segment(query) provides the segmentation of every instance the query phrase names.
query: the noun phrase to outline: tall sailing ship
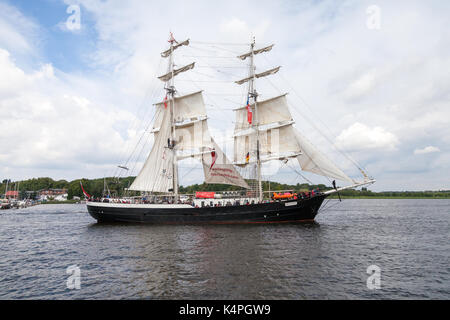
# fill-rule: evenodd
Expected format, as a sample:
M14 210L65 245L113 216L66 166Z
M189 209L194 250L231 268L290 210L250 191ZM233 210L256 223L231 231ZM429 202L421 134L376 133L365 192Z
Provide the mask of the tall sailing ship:
M156 111L152 129L154 142L148 157L139 173L127 191L140 192L140 197L121 199L104 198L99 200L87 199L87 208L92 217L101 222L185 223L285 223L313 221L327 196L342 190L370 184L376 182L359 169L364 177L362 181L354 181L326 157L294 127L294 121L289 109L285 94L259 101L255 80L278 73L280 66L257 74L253 57L270 51L274 45L256 49L254 39L250 46L250 50L236 58L249 61L249 76L235 83L248 86L247 105L235 109L234 148L233 161L230 161L210 134L207 115L202 91L179 96L175 86L175 77L194 68L195 62L176 69L174 62L174 51L190 44L188 40L178 43L171 34L170 48L160 54L168 60L168 72L158 78L165 83L166 96L163 101L155 104ZM287 161L296 159L301 170L333 179L334 189L323 192L319 190L308 194L272 194L265 198L262 186L262 166L269 161ZM188 198L179 193L179 180L178 163L188 157L202 162L205 182L212 184L226 184L240 187L242 191L219 194L202 192ZM345 181L348 185L340 188L336 187L335 180Z

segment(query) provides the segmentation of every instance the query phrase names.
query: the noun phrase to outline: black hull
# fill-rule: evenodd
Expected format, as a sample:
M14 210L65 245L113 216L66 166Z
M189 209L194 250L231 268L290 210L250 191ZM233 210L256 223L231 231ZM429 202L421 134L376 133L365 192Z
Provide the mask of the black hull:
M282 201L268 203L249 205L194 208L150 208L137 208L132 205L121 204L113 206L101 203L88 203L87 208L90 215L99 222L125 222L159 224L242 224L281 223L308 222L314 221L319 209L327 195L320 195L304 200Z

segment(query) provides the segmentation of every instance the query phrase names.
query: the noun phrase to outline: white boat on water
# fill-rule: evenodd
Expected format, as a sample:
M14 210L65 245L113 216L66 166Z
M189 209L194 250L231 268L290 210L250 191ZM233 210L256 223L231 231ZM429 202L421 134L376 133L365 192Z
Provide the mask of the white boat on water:
M0 209L9 209L11 208L11 204L8 199L4 198L6 199L1 199L0 202Z

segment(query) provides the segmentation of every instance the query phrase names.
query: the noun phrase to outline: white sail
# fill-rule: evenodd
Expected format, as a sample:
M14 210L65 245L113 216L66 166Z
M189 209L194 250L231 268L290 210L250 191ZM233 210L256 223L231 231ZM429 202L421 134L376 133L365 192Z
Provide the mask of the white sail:
M295 131L296 137L301 149L302 154L296 157L299 163L302 170L314 173L319 175L353 183L355 182L343 172L334 164L328 159L319 151L303 136L296 130Z
M238 186L249 189L250 188L246 182L238 172L217 144L213 140L214 150L214 155L212 152L206 153L202 155L202 162L204 171L205 181L207 183L212 183L233 185Z
M249 159L248 163L256 161L256 159L253 154L254 150L253 146L255 145L256 137L255 135L247 135L243 136L239 136L234 138L234 163L238 165L244 165L248 162L246 161L247 155L249 155Z
M161 125L159 132L155 137L154 145L143 167L129 189L129 190L154 192L168 192L173 186L173 163L174 151L168 148L167 140L169 139L171 130L170 121L170 113L168 109L164 109Z
M193 93L178 97L175 97L175 104L174 117L176 122L183 122L183 121L199 119L206 116L206 110L203 98L202 91L198 91ZM168 99L168 101L162 101L154 105L159 109L166 109L165 103L168 107L171 103ZM157 122L155 121L155 127Z
M256 130L259 130L259 146L261 161L291 158L296 156L302 170L312 172L316 174L340 180L353 182L354 181L338 168L301 135L293 126L294 122L289 110L285 94L273 98L258 102L257 109L258 126L249 123L247 117L247 108L243 107L235 110L236 112L235 134L234 139L234 163L237 165L244 165L248 163L254 163L256 160L256 154L255 150L256 142ZM255 114L255 107L253 103L250 106L253 114ZM247 162L247 155L251 156Z
M181 150L196 149L201 150L206 147L212 148L211 139L206 120L207 119L205 106L203 98L202 91L200 91L175 98L174 118L176 126L175 134L176 132L176 150ZM164 101L156 104L157 111L156 115L154 132L160 130L155 126L160 126L162 110L166 109L165 103L168 107L171 102L170 102Z
M204 148L213 148L206 120L200 120L176 128L176 149L181 151L186 150L190 150L194 149L201 150Z
M257 114L259 127L260 126L279 123L280 124L286 123L293 120L290 112L288 106L286 97L287 93L279 96L258 102L257 103ZM247 116L247 107L240 107L242 108L235 109L236 113L236 123L235 130L250 128L251 126L248 121ZM255 114L255 107L254 103L249 105L254 116Z
M301 153L301 148L297 141L294 129L291 124L283 126L260 131L259 135L260 147L259 149L260 153L261 161L281 159L293 157ZM245 165L247 161L246 158L249 153L250 158L247 163L254 163L256 160L256 153L254 149L256 139L256 135L249 135L251 134L235 137L234 163L238 165Z
M262 158L266 156L271 158L279 156L280 158L301 152L292 126L293 120L289 110L285 94L273 98L261 101L257 103L257 108L258 128L248 122L247 114L248 112L246 107L236 109L236 114L235 133L234 140L235 144L234 153L234 163L241 165L245 164L248 152L250 156L249 163L256 161L255 153L256 139L256 130L259 130L260 147L260 154ZM250 108L255 115L255 105L251 103Z
M172 175L173 154L177 151L177 159L181 160L190 157L198 159L203 163L206 183L215 183L236 185L244 188L248 188L247 184L211 137L208 129L205 105L201 91L175 98L175 104L174 115L176 128L175 133L175 146L173 150L169 149L167 142L170 136L170 106L171 101L164 101L156 104L156 113L153 131L155 135L155 142L151 152L143 168L129 189L143 191L166 192L172 187L173 181L169 179L162 179L163 174ZM213 150L217 156L216 161L212 167L211 154Z
M152 132L155 133L159 131L164 118L166 107L165 109L164 104L160 105L156 105L155 118L154 122L153 123ZM167 106L169 102L167 100Z
M252 165L242 170L246 174L257 176L259 196L262 200L261 173L261 164L267 161L297 158L302 170L339 180L355 182L322 154L304 137L293 127L294 121L290 112L285 94L255 103L236 109L236 116L234 136L234 163L230 162L209 133L205 104L201 91L178 97L173 97L173 90L167 89L171 96L156 104L156 112L152 132L155 133L154 145L144 165L129 190L167 193L173 188L174 195L178 195L177 166L177 162L190 157L202 161L206 183L228 184L250 189L250 187L233 165L241 166ZM173 77L194 67L194 63L174 70L172 52L182 46L189 45L188 39L163 52L162 57L170 57L170 72L158 78L165 82L170 81ZM254 79L278 73L280 66L254 75L253 59L251 59L250 76L235 83L242 84L249 82L249 96L257 96L254 87ZM238 57L243 60L256 54L270 51L274 45L255 50L252 44L251 51ZM248 107L253 114L249 114Z
M300 152L300 147L297 141L295 134L294 129L291 124L283 127L266 130L260 133L260 153L263 155L281 155L279 156Z

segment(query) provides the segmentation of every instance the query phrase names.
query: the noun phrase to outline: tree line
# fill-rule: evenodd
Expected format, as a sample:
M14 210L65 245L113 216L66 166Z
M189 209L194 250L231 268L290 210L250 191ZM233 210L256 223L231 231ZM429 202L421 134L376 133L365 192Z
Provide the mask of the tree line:
M135 177L114 178L111 177L95 179L77 179L72 181L62 180L54 180L48 177L36 178L20 181L12 181L4 179L0 185L0 195L4 195L7 181L8 183L8 190L16 190L17 185L22 199L27 196L26 191L37 191L51 189L66 189L68 194L68 199L73 199L74 196L82 198L84 197L80 184L81 181L86 192L95 197L102 197L105 190L114 197L118 197L126 195L139 195L135 192L127 192L126 190L135 178ZM366 188L359 190L344 190L340 192L340 196L355 198L362 197L369 198L450 198L450 190L442 191L393 191L375 192L371 191ZM269 181L262 181L263 191L271 191L276 192L288 190L298 193L318 189L325 192L333 187L322 184L314 185L304 183L293 185ZM242 188L235 186L219 184L208 184L204 183L187 186L180 186L179 191L182 194L193 194L198 191L235 191L242 190ZM247 180L250 185L256 181ZM105 181L107 187L105 188Z

